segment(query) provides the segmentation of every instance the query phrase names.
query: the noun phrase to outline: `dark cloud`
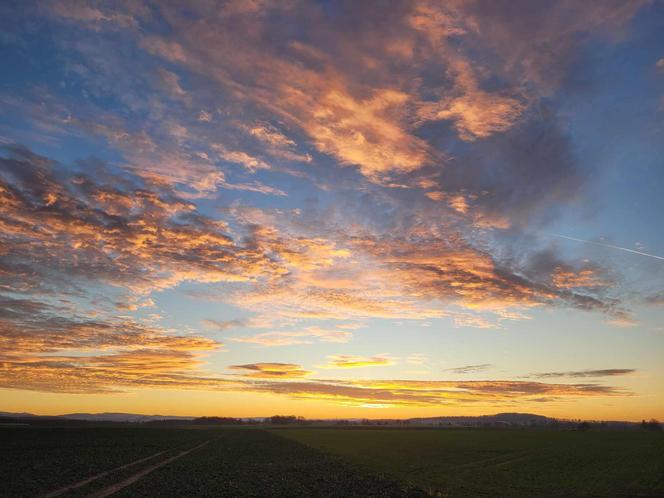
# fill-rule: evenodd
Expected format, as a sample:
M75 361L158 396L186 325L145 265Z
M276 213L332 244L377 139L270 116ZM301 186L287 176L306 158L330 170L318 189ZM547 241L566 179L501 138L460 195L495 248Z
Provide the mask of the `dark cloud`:
M454 166L445 168L438 178L440 184L437 190L454 193L459 191L473 193L474 199L468 200L471 214L476 211L474 224L508 228L515 227L523 228L536 221L547 221L555 217L557 207L566 202L570 202L583 191L586 177L576 160L571 142L554 113L547 109L540 109L530 114L527 120L497 137L473 144L467 151L457 153Z
M638 372L634 369L601 369L597 370L585 370L577 371L555 372L545 372L532 374L530 377L537 378L560 378L564 377L575 378L584 378L586 377L591 378L608 377L629 375Z
M465 374L479 372L489 370L494 366L491 364L478 364L476 365L469 365L458 367L446 369L445 371L458 374Z

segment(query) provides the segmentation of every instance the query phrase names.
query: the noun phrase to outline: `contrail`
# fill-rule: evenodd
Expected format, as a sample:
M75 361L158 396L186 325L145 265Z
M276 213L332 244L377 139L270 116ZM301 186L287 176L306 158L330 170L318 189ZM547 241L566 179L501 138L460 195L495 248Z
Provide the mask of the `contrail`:
M627 248L599 242L588 240L580 239L563 235L557 234L550 234L553 236L583 243L587 243L608 248L619 250L657 259L660 260L664 260L664 257L643 252Z

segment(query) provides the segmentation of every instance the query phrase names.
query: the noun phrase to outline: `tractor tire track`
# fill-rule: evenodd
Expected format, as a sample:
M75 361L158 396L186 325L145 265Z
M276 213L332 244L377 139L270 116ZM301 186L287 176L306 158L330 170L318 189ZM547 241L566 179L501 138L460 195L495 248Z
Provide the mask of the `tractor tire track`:
M183 451L175 455L150 466L129 477L124 480L95 492L88 494L86 498L105 498L129 486L154 471L190 453L207 445L210 441L210 439L192 448Z
M166 452L165 450L143 458L122 465L117 467L97 474L77 482L51 491L43 495L43 498L53 498L68 492L82 487L94 481L107 476L113 473L150 460L159 456Z

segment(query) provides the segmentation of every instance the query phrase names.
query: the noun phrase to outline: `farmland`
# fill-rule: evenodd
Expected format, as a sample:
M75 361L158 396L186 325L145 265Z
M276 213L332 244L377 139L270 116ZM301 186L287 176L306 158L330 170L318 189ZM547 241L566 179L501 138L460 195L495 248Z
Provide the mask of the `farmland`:
M189 429L127 427L119 428L0 428L0 474L4 476L0 486L0 496L44 496L54 491L51 496L107 496L114 490L113 496L174 496L261 497L273 496L292 497L359 497L370 496L393 497L424 497L425 492L406 488L393 479L357 468L309 447L263 430L249 429ZM111 472L75 489L62 490L67 486L131 462L157 454L154 458ZM137 475L188 450L194 450L150 472L126 487L112 488Z
M159 427L120 425L113 427L44 427L0 428L0 473L0 496L112 496L331 497L412 497L435 496L458 497L491 496L511 497L552 496L664 496L664 435L660 432L636 431L565 431L517 429L457 429L271 428Z
M664 434L644 431L557 431L520 429L508 430L474 429L427 430L358 429L351 430L298 429L278 431L281 435L341 457L362 467L395 476L405 482L452 497L495 496L531 497L536 496L664 496Z

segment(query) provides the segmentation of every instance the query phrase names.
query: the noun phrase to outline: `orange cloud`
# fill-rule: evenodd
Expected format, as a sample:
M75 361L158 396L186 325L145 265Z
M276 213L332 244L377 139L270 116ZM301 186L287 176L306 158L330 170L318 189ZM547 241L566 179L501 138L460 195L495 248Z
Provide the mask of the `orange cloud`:
M340 368L344 369L349 368L359 368L377 366L386 366L393 365L397 360L387 355L380 355L369 357L353 355L332 355L328 357L328 363L319 367L322 368L332 368L330 369Z
M517 122L525 108L524 104L516 98L496 93L490 93L480 89L474 72L469 62L459 58L454 58L451 63L450 71L455 79L455 90L458 96L432 103L422 103L419 108L418 115L421 119L427 121L448 119L453 120L461 138L470 141L507 130Z
M194 205L177 197L169 188L158 184L149 184L144 187L134 184L124 191L107 184L101 185L82 175L72 176L66 184L57 177L63 173L59 165L20 149L14 149L11 169L21 168L23 181L2 184L5 197L0 225L6 237L13 237L10 253L16 260L29 259L31 265L44 268L62 268L70 276L90 277L117 286L141 292L172 287L184 281L214 282L245 281L279 274L278 266L265 254L237 245L225 222L204 217L198 214ZM34 274L35 282L44 281L44 277ZM118 180L118 186L127 184ZM55 259L57 264L48 263ZM44 196L34 194L43 192Z
M216 151L219 155L224 160L242 165L251 172L261 169L271 169L271 166L261 159L250 155L242 151L235 151L227 150L224 146L217 144L212 144L212 149Z
M246 373L230 378L197 375L192 370L188 355L179 353L139 351L133 353L83 357L63 356L57 357L1 356L0 361L0 386L4 388L66 393L109 393L143 389L166 389L269 393L298 399L317 400L340 405L363 406L465 406L480 403L485 406L515 406L524 402L548 402L591 397L609 397L632 396L631 392L620 388L595 383L555 384L540 382L502 380L456 381L439 380L427 381L399 380L296 380L311 374L298 365L281 363L263 363L236 365L230 368Z
M552 284L548 274L517 274L513 268L503 266L486 250L467 242L460 233L430 225L412 233L403 233L399 236L375 236L366 231L360 236L338 230L333 232L334 241L320 238L285 237L291 230L292 220L272 212L251 212L237 215L243 223L263 223L254 230L253 244L275 255L288 269L287 278L272 280L270 285L247 288L231 297L231 302L261 316L275 316L289 323L304 318L346 320L372 317L423 320L428 318L451 317L456 325L485 328L499 327L501 321L529 319L523 312L529 308L560 303L586 309L595 309L617 317L622 313L618 303L595 292L578 293L575 288L562 288ZM248 338L247 342L278 344L293 344L309 340L278 333ZM553 261L548 271L561 263ZM323 224L315 228L331 231Z
M260 123L251 125L242 125L241 128L251 136L258 140L268 153L279 158L291 161L296 161L308 163L312 161L311 155L306 153L301 153L297 151L297 144L273 126L266 123Z
M253 363L255 364L233 365L229 367L231 369L244 371L243 376L251 378L279 378L284 379L305 377L313 373L302 369L300 365L287 363Z
M417 381L391 380L317 381L306 382L266 383L255 386L256 390L286 395L296 399L319 400L341 405L390 407L397 406L462 406L477 403L492 406L502 406L524 402L549 402L559 400L587 397L605 397L628 396L632 393L614 387L595 384L551 384L540 382L493 380L481 381Z
M74 394L115 393L139 389L186 389L217 390L242 385L231 380L192 374L192 368L198 365L198 361L190 362L191 356L185 355L174 355L166 351L161 351L148 354L144 353L122 353L89 357L74 356L56 357L3 356L0 360L0 385L4 388Z
M334 155L344 164L357 165L366 176L372 178L380 174L392 171L407 172L419 169L428 161L428 153L426 144L408 133L396 119L388 117L392 109L402 107L408 100L408 95L395 90L377 90L370 99L359 101L339 89L333 89L323 95L311 109L306 109L306 114L302 119L302 126L311 137L320 151Z
M577 271L560 267L556 267L552 277L553 285L559 288L571 289L578 288L594 288L605 287L613 284L605 280L603 276L598 274L597 270L591 269L584 269Z
M230 221L201 216L194 204L181 198L165 185L122 179L121 188L104 183L100 184L83 175L63 176L71 182L62 181L63 167L25 150L13 149L14 158L5 161L9 171L21 168L23 181L0 180L3 191L0 222L5 237L13 238L3 257L14 262L5 270L17 285L39 288L54 282L53 269L58 269L57 284L62 293L77 279L92 279L145 296L152 291L174 287L186 281L238 285L235 292L226 292L223 299L263 316L279 316L286 324L305 318L346 320L372 317L420 320L448 316L458 324L480 327L497 326L486 317L452 310L443 306L453 304L474 311L491 311L500 321L508 316L504 313L562 301L586 309L596 309L625 318L613 302L598 295L576 294L569 276L558 276L553 285L528 278L498 264L489 253L466 242L460 233L434 226L395 236L333 232L331 237L292 235L293 225L283 225L283 217L259 211L229 211ZM352 336L347 332L310 329L292 332L278 331L232 340L263 345L282 345L308 343L314 340L345 342ZM149 304L149 299L130 298L124 306L137 308L139 303ZM30 274L15 270L23 264L35 269ZM583 284L589 284L589 274L583 273Z

